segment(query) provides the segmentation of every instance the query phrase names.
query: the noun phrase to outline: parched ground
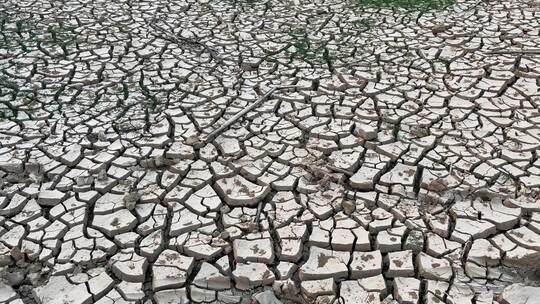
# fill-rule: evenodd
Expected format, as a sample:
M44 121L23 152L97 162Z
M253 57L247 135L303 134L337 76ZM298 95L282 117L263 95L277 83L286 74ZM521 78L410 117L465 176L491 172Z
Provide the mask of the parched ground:
M422 1L420 5L394 1L390 8L374 0L367 5L356 0L236 1L230 0L3 0L0 7L0 303L18 304L225 303L363 303L540 304L540 213L540 2L536 0L459 0L455 3Z

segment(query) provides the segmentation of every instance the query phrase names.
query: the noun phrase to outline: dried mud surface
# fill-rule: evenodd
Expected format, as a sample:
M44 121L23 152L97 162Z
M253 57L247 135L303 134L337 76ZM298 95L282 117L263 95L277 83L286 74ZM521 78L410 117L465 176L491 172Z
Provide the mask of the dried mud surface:
M313 303L539 303L540 235L540 109L540 1L461 1L435 10L367 7L353 1L290 1L70 0L5 0L0 5L0 303L18 304Z

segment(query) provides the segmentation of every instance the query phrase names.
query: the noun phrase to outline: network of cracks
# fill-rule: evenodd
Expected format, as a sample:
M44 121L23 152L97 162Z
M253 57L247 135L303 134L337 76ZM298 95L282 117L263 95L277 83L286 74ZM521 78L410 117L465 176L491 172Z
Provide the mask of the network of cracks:
M151 0L5 0L0 5L0 303L13 304L318 303L472 303L528 304L539 303L540 235L540 32L540 2L523 0L480 1L462 0L439 10L411 10L365 6L354 0L239 1Z

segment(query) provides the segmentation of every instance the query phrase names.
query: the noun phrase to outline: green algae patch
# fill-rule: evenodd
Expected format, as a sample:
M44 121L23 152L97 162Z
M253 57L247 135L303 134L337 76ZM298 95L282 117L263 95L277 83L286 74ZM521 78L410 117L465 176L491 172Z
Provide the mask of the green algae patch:
M454 4L456 0L355 0L356 4L360 6L378 8L389 8L387 9L399 8L407 10L425 11L430 10L438 10L446 8Z

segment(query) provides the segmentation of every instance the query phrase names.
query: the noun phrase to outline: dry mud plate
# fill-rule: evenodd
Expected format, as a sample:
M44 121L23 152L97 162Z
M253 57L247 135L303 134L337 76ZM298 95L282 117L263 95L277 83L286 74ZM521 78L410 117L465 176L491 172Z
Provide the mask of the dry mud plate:
M243 1L229 0L5 0L0 3L0 304L62 304L305 303L540 304L540 111L540 2L536 0L413 0L345 0Z

